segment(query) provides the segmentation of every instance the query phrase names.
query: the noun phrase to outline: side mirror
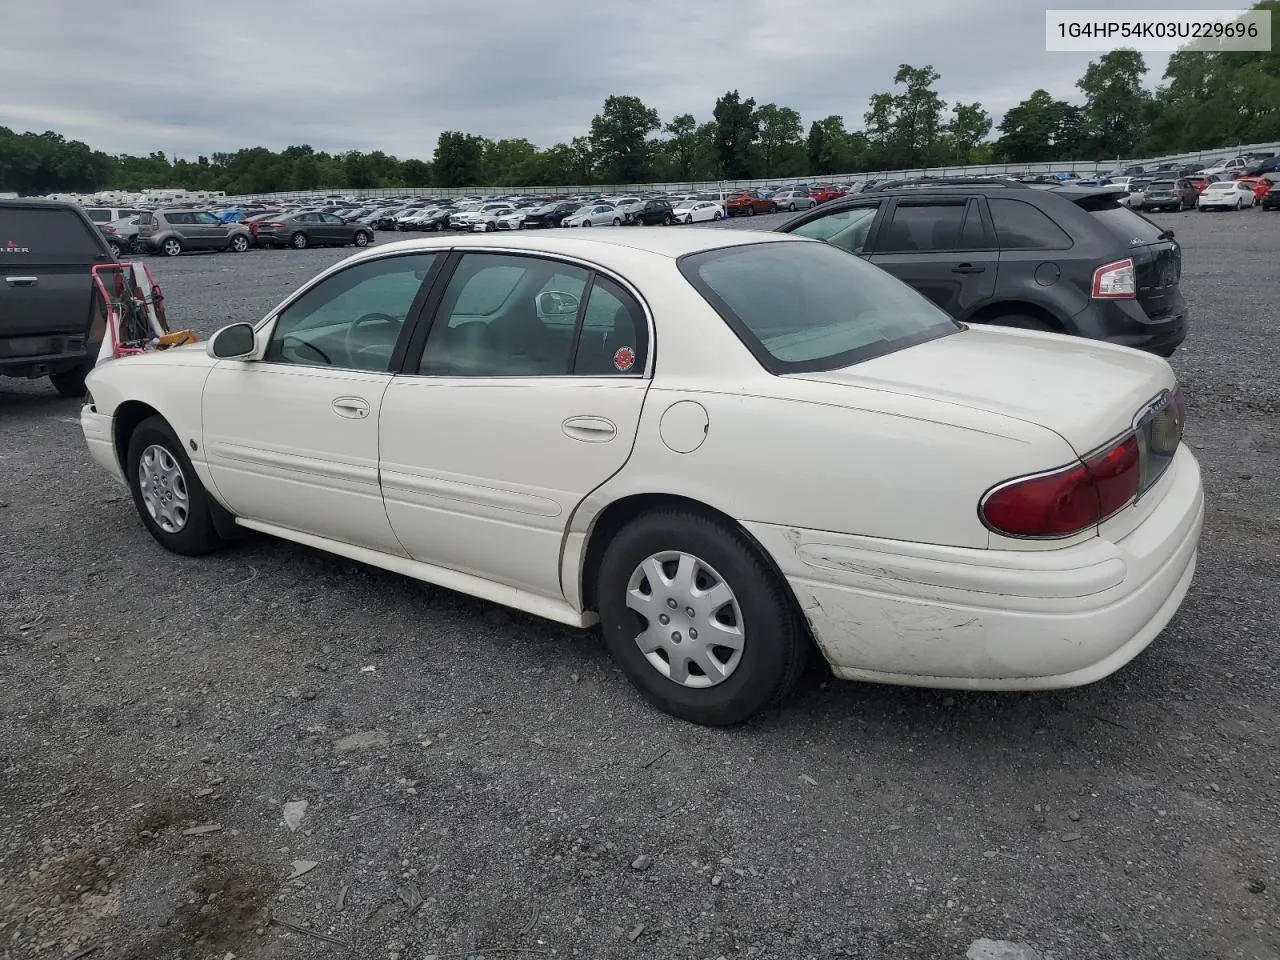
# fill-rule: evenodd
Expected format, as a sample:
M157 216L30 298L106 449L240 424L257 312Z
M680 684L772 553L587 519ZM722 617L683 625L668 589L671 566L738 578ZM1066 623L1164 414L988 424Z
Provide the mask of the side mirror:
M249 359L256 351L256 337L253 325L248 323L236 323L221 329L209 340L206 350L207 354L214 359Z
M544 291L538 295L536 302L538 312L545 317L563 317L576 315L580 302L579 298L571 294L560 291Z

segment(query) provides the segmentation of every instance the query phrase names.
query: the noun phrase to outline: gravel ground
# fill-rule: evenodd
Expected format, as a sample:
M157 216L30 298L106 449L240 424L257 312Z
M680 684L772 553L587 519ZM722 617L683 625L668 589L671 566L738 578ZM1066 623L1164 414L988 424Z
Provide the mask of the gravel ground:
M164 553L143 530L126 496L87 460L74 403L43 385L0 380L0 958L398 958L548 955L585 958L960 958L977 937L1024 941L1057 958L1280 958L1280 663L1275 642L1280 524L1279 350L1273 326L1280 215L1246 213L1166 216L1185 245L1184 289L1195 311L1192 339L1173 361L1189 393L1189 440L1203 464L1210 501L1198 575L1180 615L1144 655L1114 677L1078 691L1030 695L951 694L831 681L815 670L794 703L738 730L710 731L671 720L646 706L613 667L597 638L285 542L258 538L196 562ZM207 334L223 323L260 317L298 283L350 251L308 249L151 260L176 320ZM282 819L290 801L309 804L295 832Z

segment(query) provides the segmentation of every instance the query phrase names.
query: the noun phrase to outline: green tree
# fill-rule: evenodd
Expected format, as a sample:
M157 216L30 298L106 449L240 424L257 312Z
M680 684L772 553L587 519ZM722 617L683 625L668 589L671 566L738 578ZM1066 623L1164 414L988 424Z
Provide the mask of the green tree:
M1002 134L994 145L993 155L1003 162L1024 163L1072 159L1079 148L1083 125L1081 109L1066 102L1054 99L1046 90L1038 89L1030 97L1006 111L999 128Z
M483 164L484 174L484 183L492 185L507 185L516 186L523 185L536 177L536 172L531 165L531 161L536 157L537 151L533 144L523 138L512 138L485 143Z
M1105 53L1099 60L1090 63L1075 86L1085 94L1084 118L1089 145L1104 156L1129 156L1146 134L1146 128L1151 118L1149 107L1151 95L1141 86L1147 67L1142 54L1133 50L1120 49Z
M690 114L682 114L675 117L663 130L669 135L664 147L674 179L678 181L693 181L697 158L698 143L696 119Z
M988 136L992 128L992 118L979 102L967 104L954 104L952 116L945 128L946 153L948 161L963 165L972 163L975 150Z
M742 99L736 90L731 90L719 99L712 114L716 125L716 155L719 165L720 176L727 180L745 180L751 176L751 150L761 133L756 121L756 102L754 98Z
M414 158L404 161L401 167L402 176L406 186L413 187L425 187L431 185L431 179L432 173L430 165L418 159Z
M803 130L799 113L793 109L770 103L762 105L755 110L753 121L759 132L757 150L760 160L758 171L764 177L804 173L803 169L796 169L802 154L800 139Z
M476 186L483 180L483 165L485 142L481 137L456 131L445 131L440 134L433 157L432 166L437 185L447 187Z
M611 95L605 101L601 112L592 119L590 130L591 148L601 174L608 183L641 183L648 178L649 158L648 135L661 127L657 111L644 105L638 97Z

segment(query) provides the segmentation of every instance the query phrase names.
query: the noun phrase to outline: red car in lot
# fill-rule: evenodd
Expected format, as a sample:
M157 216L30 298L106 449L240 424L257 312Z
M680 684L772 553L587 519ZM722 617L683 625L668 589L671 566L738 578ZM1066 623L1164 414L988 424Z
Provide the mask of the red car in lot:
M1265 196L1267 196L1274 184L1272 180L1266 178L1273 175L1262 175L1260 176L1243 176L1237 178L1237 182L1246 183L1252 187L1255 195L1255 201L1260 203Z
M742 215L753 216L757 214L777 213L778 209L777 204L765 197L758 191L745 191L734 196L726 198L724 202L725 211L728 216Z
M1203 193L1209 184L1217 181L1222 178L1212 175L1193 175L1185 178L1193 184L1199 193Z
M810 188L810 195L814 200L817 205L846 195L844 191L829 185L815 185Z

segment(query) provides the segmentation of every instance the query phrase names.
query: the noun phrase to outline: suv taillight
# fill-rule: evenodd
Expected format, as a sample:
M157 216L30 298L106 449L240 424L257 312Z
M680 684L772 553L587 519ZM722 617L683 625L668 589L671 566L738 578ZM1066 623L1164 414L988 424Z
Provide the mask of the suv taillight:
M983 522L996 533L1017 538L1056 538L1069 536L1096 525L1117 512L1134 500L1141 488L1141 457L1138 437L1131 433L1110 447L1075 464L1050 472L1007 481L990 490L981 501L979 511Z
M1094 271L1091 295L1093 299L1132 299L1136 297L1136 274L1133 259L1126 259L1103 265Z

